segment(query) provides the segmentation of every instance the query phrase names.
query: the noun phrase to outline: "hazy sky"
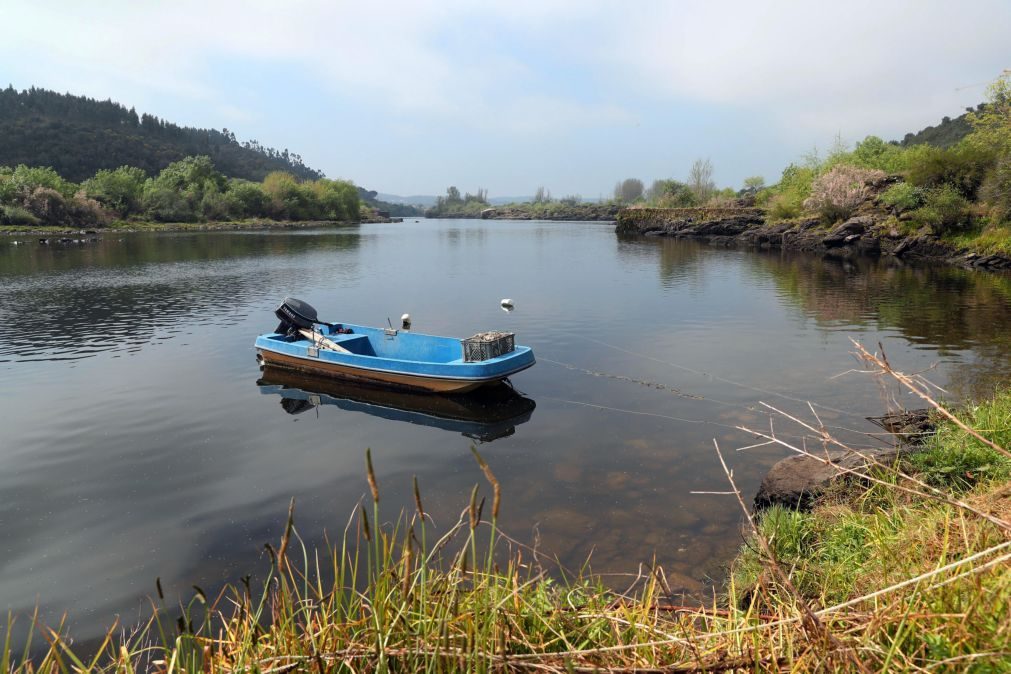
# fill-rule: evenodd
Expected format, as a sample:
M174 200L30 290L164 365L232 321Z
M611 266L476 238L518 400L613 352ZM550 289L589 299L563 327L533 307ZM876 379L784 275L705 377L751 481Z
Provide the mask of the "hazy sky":
M429 2L244 1L174 0L165 2L0 0L0 83L26 88L32 85L117 101L184 125L231 129L239 137L300 153L309 165L372 189L405 195L442 193L451 183L468 192L485 186L492 196L527 195L543 184L555 194L608 195L619 178L684 178L694 157L711 157L719 184L738 187L745 176L760 174L773 183L784 165L816 146L829 147L837 134L850 143L872 133L892 140L983 100L986 84L1011 65L1011 1L850 2L591 2L587 1Z

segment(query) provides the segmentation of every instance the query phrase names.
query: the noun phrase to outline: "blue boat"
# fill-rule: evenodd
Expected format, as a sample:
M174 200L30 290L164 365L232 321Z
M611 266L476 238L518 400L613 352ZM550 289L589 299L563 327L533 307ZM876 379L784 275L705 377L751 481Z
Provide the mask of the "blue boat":
M407 390L440 393L463 393L507 378L535 364L534 354L529 347L515 345L510 333L485 333L465 340L420 334L392 328L379 328L343 323L327 323L319 320L315 309L307 303L288 297L275 312L281 322L274 332L257 336L255 343L258 361L263 365L290 369L310 374L328 376Z
M514 434L517 426L529 421L536 405L533 400L521 395L505 383L489 385L469 393L448 396L392 390L329 378L322 378L265 366L257 383L261 394L280 396L282 409L288 414L297 415L322 405L331 405L348 412L361 412L377 418L425 426L461 434L477 442L488 442Z

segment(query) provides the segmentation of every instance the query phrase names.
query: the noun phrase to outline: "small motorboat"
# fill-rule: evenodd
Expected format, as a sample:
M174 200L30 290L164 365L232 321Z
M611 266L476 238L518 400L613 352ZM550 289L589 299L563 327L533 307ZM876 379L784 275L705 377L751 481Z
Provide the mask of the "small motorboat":
M344 323L328 323L319 320L315 309L305 302L287 297L275 312L281 322L274 332L261 335L255 341L258 361L263 365L290 369L310 374L328 376L414 391L441 393L463 393L494 382L499 382L535 364L534 354L529 347L515 345L512 333L487 332L465 339L426 335L393 328L377 328Z
M461 434L478 442L488 442L515 434L516 427L528 421L537 405L533 400L521 395L505 383L492 384L466 394L445 396L367 386L355 382L310 376L286 369L279 369L267 366L263 368L260 379L256 382L262 395L279 395L282 409L293 416L328 404L349 412L361 412L377 418L420 425Z

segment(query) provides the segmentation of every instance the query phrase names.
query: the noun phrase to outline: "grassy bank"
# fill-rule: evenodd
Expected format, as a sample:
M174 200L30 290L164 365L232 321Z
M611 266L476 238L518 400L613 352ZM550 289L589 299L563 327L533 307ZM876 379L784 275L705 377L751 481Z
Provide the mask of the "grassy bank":
M264 584L241 583L212 598L198 591L182 613L155 599L150 623L124 637L115 629L86 662L61 630L35 625L34 637L49 653L28 661L8 639L0 656L0 671L288 672L293 671L633 671L1008 671L1011 660L1011 457L1002 449L1011 443L1011 392L1002 389L990 400L965 410L957 421L979 430L980 437L939 415L938 430L922 450L900 465L851 476L807 513L771 509L760 518L732 568L725 595L702 607L670 594L661 569L647 567L625 592L610 590L590 574L565 571L496 530L502 494L491 468L474 452L487 480L475 488L455 527L436 532L416 484L414 510L393 519L381 509L381 492L367 455L364 474L372 496L349 520L343 534L324 550L307 550L301 541L292 509L278 545L269 547L271 568ZM812 424L811 435L829 445L836 441ZM729 473L728 498L741 498Z

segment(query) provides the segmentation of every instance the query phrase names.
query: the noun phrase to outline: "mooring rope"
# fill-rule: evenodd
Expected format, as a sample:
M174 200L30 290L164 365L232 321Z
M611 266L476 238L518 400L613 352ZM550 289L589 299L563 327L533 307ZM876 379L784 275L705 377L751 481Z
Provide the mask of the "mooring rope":
M729 379L724 377L645 354L636 352L575 332L569 332L569 334L600 345L609 348L637 357L642 358L724 383L758 393L773 396L793 402L806 405L810 404L821 409L852 417L863 417L855 413L830 406L812 402L798 398L776 391L765 389Z

